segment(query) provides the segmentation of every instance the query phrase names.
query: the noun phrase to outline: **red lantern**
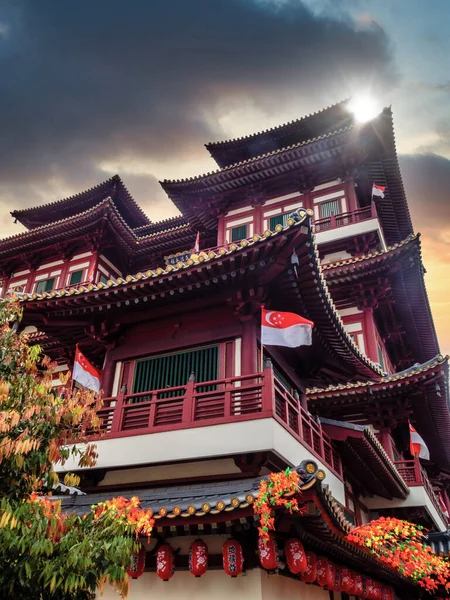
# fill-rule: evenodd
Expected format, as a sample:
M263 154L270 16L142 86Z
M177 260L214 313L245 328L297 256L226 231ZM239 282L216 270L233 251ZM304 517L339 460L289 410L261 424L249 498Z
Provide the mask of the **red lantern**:
M284 547L287 565L292 574L297 574L304 573L307 568L307 561L305 553L303 546L299 540L292 538L287 540Z
M306 551L305 556L306 554L306 568L305 572L301 573L300 577L304 583L313 583L316 579L316 555L312 552Z
M174 572L174 562L173 551L172 547L168 544L162 544L158 549L156 555L156 570L157 574L163 581L167 581L173 576Z
M265 540L261 538L258 539L258 554L261 565L264 569L269 570L275 570L278 566L278 561L279 557L277 544L275 538L271 535L269 535L269 538Z
M376 581L371 578L367 577L363 577L364 591L364 598L368 600L379 600L379 587Z
M341 578L340 583L340 590L338 591L344 592L351 595L353 590L354 584L354 577L353 573L350 569L346 568L341 568L340 571Z
M327 575L325 587L328 590L332 591L334 588L334 584L336 572L336 566L332 561L328 560L326 569Z
M382 600L394 600L395 598L395 594L394 590L391 586L383 585L381 587L381 596Z
M326 587L328 580L328 560L324 557L318 557L316 565L316 575L317 583L322 587Z
M363 579L361 575L357 573L356 573L354 577L354 584L351 596L352 595L359 597L362 597L364 592Z
M232 577L236 577L243 572L243 555L241 543L233 539L228 539L224 544L222 548L223 566L226 573Z
M145 567L146 556L146 552L145 548L141 545L139 551L132 553L131 560L131 564L127 571L129 576L134 579L138 578L143 574Z
M196 577L200 577L206 573L208 566L208 549L206 544L201 540L196 540L190 545L189 556L189 569L192 574Z

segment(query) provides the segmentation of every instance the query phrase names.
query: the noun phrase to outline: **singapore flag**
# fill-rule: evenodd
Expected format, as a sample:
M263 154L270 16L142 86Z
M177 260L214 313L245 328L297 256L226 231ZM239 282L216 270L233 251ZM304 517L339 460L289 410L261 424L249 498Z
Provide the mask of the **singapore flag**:
M264 345L273 345L289 347L293 348L304 345L311 345L312 341L312 330L314 323L296 314L288 312L272 311L262 309L261 343Z
M77 344L72 378L83 386L96 392L100 392L100 384L102 372L94 367L80 351Z

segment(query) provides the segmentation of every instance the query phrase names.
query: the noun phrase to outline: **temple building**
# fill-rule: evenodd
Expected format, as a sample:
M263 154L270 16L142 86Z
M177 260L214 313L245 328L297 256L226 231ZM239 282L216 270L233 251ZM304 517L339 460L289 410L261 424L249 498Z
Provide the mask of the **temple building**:
M96 440L99 456L96 468L79 470L83 494L64 499L66 509L84 513L93 504L116 495L139 496L142 506L153 509L156 524L153 538L146 548L144 575L132 581L130 600L196 598L267 600L289 597L322 600L363 596L290 570L285 543L295 537L309 554L379 582L379 598L423 598L423 590L354 546L345 538L352 527L386 515L417 522L435 534L447 532L450 509L450 425L447 357L441 355L425 286L419 234L413 229L396 153L392 113L389 108L364 125L357 122L345 101L299 120L255 134L205 146L218 166L216 172L161 184L181 216L154 223L141 210L118 176L67 199L10 213L27 231L0 241L0 272L3 293L16 297L24 308L23 326L64 371L72 369L76 345L101 372L104 403L101 413L103 435ZM300 512L277 511L275 539L280 551L275 565L268 566L258 552L258 519L253 509L260 479L289 467L298 469L301 481ZM298 314L314 322L312 345L293 348L260 345L261 308ZM200 538L208 549L208 570L194 578L188 548ZM410 453L410 424L429 449L429 460ZM166 582L156 570L156 558L162 547L175 565ZM242 574L238 565L241 551L244 560ZM69 461L64 470L77 469ZM384 192L374 196L374 185Z

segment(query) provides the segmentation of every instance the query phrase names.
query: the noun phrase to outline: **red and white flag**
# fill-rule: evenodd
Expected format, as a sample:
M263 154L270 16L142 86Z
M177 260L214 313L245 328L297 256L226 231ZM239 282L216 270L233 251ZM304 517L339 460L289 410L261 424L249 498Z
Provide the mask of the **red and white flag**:
M200 251L200 235L198 231L196 238L194 248L193 250L195 254L198 254Z
M374 183L373 182L372 193L372 197L376 196L382 198L384 198L384 193L386 189L386 186L383 186L377 185Z
M100 392L100 385L102 373L100 370L96 369L80 351L77 344L76 351L73 372L72 379L87 388L96 392Z
M438 495L441 508L442 511L447 518L448 520L449 516L449 515L446 504L445 503L441 494L440 492Z
M417 432L413 426L409 422L410 440L410 451L412 455L426 460L430 460L430 456L429 451L423 439Z
M272 311L262 309L261 342L264 345L274 345L294 348L299 346L312 344L312 330L314 323L296 314L288 312Z

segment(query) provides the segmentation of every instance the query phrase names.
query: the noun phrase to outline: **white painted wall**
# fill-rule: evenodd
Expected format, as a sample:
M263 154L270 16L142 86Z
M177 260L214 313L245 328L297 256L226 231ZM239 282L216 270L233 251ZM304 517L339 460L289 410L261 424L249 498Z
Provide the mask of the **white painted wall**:
M285 599L312 600L330 600L329 592L316 585L306 584L298 580L274 574L270 574L261 570L261 585L262 591L261 600L281 600ZM341 599L341 594L334 592L334 600Z
M152 598L160 600L228 600L280 600L284 598L297 598L303 600L329 600L329 593L316 585L309 585L297 580L277 575L270 575L259 569L253 569L235 578L231 578L221 570L209 570L202 578L196 578L186 571L175 572L172 578L167 583L160 580L155 573L145 573L139 579L131 580L129 600L148 600ZM119 596L110 588L106 588L103 596L103 600L118 600ZM340 599L340 594L335 593L335 600Z
M345 504L344 485L325 465L311 455L310 451L301 444L273 418L202 427L196 428L111 439L101 439L96 442L98 454L97 468L113 469L122 466L133 467L199 459L219 458L236 454L272 450L290 465L297 466L304 460L314 460L326 474L325 484L328 484L333 495L340 503ZM71 457L64 465L64 471L71 471L79 467Z
M385 247L384 239L382 233L378 219L374 218L369 220L332 229L331 229L316 233L316 242L320 244L350 237L373 231L377 231L382 242L383 247Z

